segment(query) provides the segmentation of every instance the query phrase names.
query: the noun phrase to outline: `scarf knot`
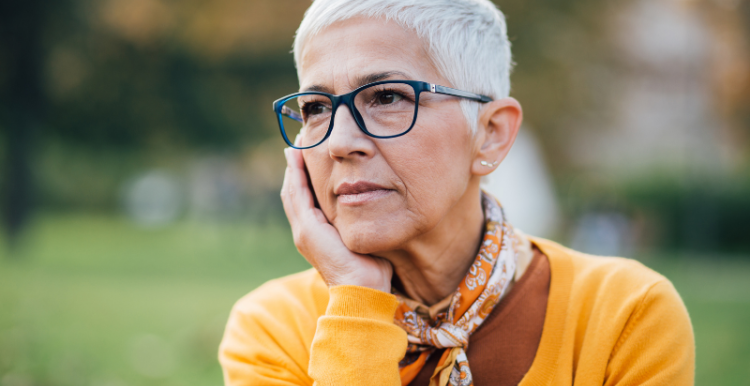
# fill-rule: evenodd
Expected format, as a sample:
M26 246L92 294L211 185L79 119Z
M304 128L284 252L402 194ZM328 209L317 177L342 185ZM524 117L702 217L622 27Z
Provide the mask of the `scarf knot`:
M464 348L468 347L470 332L458 326L444 322L435 327L426 327L420 331L420 336L416 337L409 335L409 342L414 344L441 349L444 348Z

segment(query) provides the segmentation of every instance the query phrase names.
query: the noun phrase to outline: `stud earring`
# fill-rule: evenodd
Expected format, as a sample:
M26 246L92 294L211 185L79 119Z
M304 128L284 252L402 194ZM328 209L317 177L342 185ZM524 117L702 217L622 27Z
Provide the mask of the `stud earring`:
M483 160L479 163L483 166L489 167L493 167L499 163L497 161L492 163Z

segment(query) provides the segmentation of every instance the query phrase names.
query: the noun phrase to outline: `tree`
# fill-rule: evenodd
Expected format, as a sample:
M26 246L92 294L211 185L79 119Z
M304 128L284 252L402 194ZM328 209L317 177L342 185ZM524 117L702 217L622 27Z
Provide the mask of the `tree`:
M3 102L2 121L1 126L5 135L6 155L5 170L3 170L4 199L3 206L3 222L11 247L15 244L21 231L28 220L33 201L33 194L30 161L33 141L36 133L43 121L44 98L42 90L41 71L41 33L43 26L44 0L29 0L18 2L3 2L0 13L0 26L5 50L4 57L6 91L2 97Z

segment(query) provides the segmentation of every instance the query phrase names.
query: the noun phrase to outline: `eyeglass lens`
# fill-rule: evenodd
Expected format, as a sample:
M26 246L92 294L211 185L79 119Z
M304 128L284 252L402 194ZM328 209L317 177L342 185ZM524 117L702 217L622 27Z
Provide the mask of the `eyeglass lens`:
M414 89L411 85L400 83L387 83L374 85L360 91L354 98L354 105L361 116L367 131L372 135L384 137L399 135L409 130L413 121L416 107L416 97ZM332 101L325 95L310 94L298 96L286 101L282 107L282 117L283 128L290 141L294 141L298 134L301 138L301 142L297 146L304 147L316 145L322 141L330 125L332 115Z

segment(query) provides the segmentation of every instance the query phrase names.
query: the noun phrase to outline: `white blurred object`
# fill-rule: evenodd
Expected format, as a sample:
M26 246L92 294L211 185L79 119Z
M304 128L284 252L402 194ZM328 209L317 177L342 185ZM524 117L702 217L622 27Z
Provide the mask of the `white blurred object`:
M506 158L493 173L486 178L483 184L484 189L499 199L510 222L516 227L528 234L541 237L552 237L555 233L560 217L559 209L551 177L545 165L536 140L530 132L522 128L519 133L513 146Z
M242 213L242 173L236 162L229 158L214 156L195 160L191 166L189 172L188 196L189 212L191 217L204 220L237 216Z
M148 227L162 226L172 222L179 216L182 205L182 196L178 180L167 172L152 170L139 175L126 185L124 193L125 209L129 217L140 225Z
M625 256L630 254L630 246L632 245L631 226L630 222L626 216L620 213L614 212L589 212L581 216L576 223L571 243L571 247L576 250L586 253L605 256Z

